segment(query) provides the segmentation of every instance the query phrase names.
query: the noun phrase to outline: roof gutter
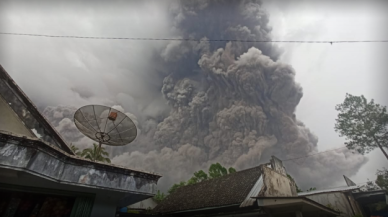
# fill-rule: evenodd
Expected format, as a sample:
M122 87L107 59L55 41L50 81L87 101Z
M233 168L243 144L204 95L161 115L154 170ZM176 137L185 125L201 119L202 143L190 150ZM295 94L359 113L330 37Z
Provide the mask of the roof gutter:
M183 213L188 212L192 212L201 211L214 209L225 208L236 206L240 206L240 203L236 203L238 204L235 204L223 206L209 207L196 209L186 210L174 212L173 212L169 214Z
M340 213L319 203L305 197L300 197L301 196L297 197L252 197L259 201L260 200L277 199L286 199L291 200L289 199L298 200L304 201L307 204L314 205L312 206L319 207L321 209L336 215L340 214Z

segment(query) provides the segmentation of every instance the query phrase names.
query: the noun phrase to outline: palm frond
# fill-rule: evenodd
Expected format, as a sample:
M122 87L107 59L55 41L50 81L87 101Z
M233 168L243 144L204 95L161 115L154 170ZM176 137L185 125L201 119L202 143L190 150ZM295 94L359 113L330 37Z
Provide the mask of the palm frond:
M79 152L79 155L85 158L93 161L97 161L110 163L109 153L106 151L104 147L100 147L102 148L100 149L98 144L93 143L93 147L82 150L82 152Z

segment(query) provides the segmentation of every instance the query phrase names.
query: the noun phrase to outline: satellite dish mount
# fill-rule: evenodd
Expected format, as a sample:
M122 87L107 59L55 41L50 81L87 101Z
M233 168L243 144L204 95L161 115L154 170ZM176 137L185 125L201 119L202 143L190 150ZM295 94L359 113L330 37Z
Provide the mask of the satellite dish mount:
M128 116L121 112L113 108L108 107L99 105L90 105L79 108L75 113L74 116L74 122L79 131L89 138L99 143L98 153L100 156L102 144L112 146L123 146L128 144L132 142L136 138L137 134L137 129L135 124Z

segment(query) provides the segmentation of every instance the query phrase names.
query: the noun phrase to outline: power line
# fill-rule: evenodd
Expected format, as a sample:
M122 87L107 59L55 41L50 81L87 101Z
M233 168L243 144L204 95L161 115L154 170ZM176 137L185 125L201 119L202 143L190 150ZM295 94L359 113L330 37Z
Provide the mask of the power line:
M0 32L1 35L9 35L26 36L39 37L62 38L67 38L88 39L111 40L122 40L145 41L197 41L220 42L232 42L255 43L331 43L329 44L338 43L377 43L379 42L384 43L388 42L388 40L349 40L329 41L325 40L321 41L317 40L313 41L291 40L250 40L228 39L205 39L183 38L154 38L132 37L109 37L87 36L63 35L50 35L40 34L18 33Z
M325 187L320 190L321 189L316 189L316 191L330 190L333 189L344 187L351 187L353 186L342 185L341 186L329 187ZM371 181L367 181L365 182L355 183L357 187L361 188L362 187L364 186L360 184L364 184L369 182ZM307 189L306 191L300 193L307 193ZM315 191L311 191L309 192L313 192Z
M325 151L312 154L299 157L293 158L282 160L282 161L297 160L295 159L307 158L307 157L316 155L324 153L333 151L345 148L347 147L340 147L342 148L338 148Z

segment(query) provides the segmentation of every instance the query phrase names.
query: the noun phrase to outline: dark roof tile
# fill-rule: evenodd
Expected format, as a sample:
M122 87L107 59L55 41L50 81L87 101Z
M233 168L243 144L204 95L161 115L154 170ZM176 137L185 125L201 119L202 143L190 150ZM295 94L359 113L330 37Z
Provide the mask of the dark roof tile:
M221 177L204 181L199 183L187 186L181 187L167 197L153 210L161 213L168 213L187 210L199 209L209 207L215 207L224 206L242 203L256 182L259 178L261 174L260 166L256 167L234 173Z

